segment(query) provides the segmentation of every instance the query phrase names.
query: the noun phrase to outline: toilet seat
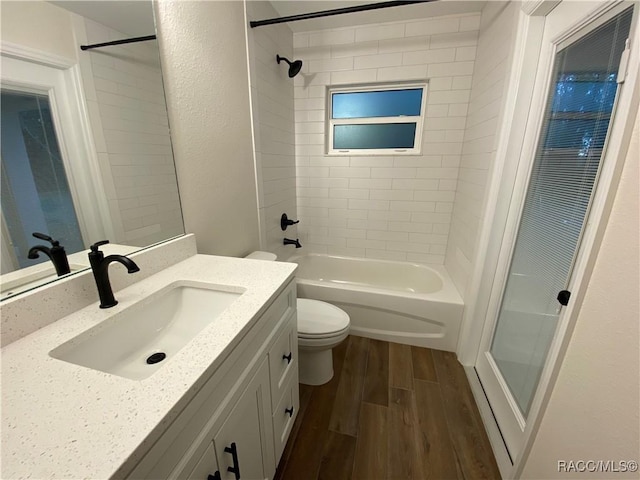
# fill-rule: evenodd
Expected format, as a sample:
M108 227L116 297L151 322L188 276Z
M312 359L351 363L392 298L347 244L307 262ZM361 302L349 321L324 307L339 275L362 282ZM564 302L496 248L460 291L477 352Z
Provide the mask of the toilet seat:
M297 299L298 321L298 337L308 339L319 339L337 337L344 335L349 330L350 320L348 314L339 308L331 304L317 300L307 299Z
M330 381L334 374L333 365L332 349L347 338L350 328L350 317L345 311L331 304L317 300L297 298L297 331L299 367L298 371L300 383L308 385L321 385ZM255 251L245 257L249 259L266 260L273 261L277 258L275 254L268 252Z

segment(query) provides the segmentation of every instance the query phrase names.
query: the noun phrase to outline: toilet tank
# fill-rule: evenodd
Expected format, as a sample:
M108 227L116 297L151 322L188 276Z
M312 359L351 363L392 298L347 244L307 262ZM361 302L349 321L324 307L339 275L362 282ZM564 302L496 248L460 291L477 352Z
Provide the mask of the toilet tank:
M277 255L273 253L269 252L261 251L255 251L244 257L250 259L254 259L270 261L274 261L277 259Z

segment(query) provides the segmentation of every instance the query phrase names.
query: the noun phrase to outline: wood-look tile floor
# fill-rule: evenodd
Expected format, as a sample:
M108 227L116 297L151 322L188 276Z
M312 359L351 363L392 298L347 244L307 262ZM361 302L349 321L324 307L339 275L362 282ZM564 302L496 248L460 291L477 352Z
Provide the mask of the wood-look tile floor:
M500 479L499 472L463 369L453 353L408 346L352 336L333 350L335 375L329 383L316 387L300 385L300 410L276 473L275 480L410 479Z

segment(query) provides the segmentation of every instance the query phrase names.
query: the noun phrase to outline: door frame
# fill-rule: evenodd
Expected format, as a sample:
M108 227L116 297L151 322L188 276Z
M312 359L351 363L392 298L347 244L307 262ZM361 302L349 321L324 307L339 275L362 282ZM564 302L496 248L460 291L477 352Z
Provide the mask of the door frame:
M98 240L113 237L114 231L107 197L89 121L89 115L78 61L7 42L1 42L1 54L3 58L16 60L27 64L38 65L54 69L61 73L62 86L55 86L40 79L33 79L27 83L7 78L4 71L1 84L26 90L35 89L48 92L51 99L51 112L56 128L60 150L65 168L85 247Z
M534 88L542 78L549 82L556 48L546 49L546 71L537 72L538 57L543 51L540 22L552 9L547 8L542 13L533 9L521 14L516 45L520 47L514 54L504 117L500 127L501 146L497 153L487 198L484 228L480 233L478 250L483 252L484 260L478 261L472 275L467 302L470 306L466 325L459 342L458 353L461 362L465 365L502 474L506 478L517 478L521 473L551 394L574 328L608 220L628 147L638 108L640 89L638 82L639 49L632 46L625 81L626 87L621 89L603 158L603 163L580 245L581 254L576 261L570 282L571 301L562 314L524 429L523 442L515 459L510 459L492 411L473 368L480 353L483 338L493 333L496 319L487 320L487 315L496 305L491 293L503 279L500 273L512 258L503 251L511 251L520 215L509 214L511 201L523 202L526 184L537 144L537 135L525 143L525 125L534 125L538 131L543 113L546 88ZM623 0L597 5L578 19L554 41L554 46L568 39L597 18L622 8ZM637 39L639 4L635 2L636 8L632 22L630 36ZM509 162L507 158L525 158L520 162ZM535 44L535 54L527 47ZM478 317L485 320L474 322ZM563 8L561 3L555 8Z

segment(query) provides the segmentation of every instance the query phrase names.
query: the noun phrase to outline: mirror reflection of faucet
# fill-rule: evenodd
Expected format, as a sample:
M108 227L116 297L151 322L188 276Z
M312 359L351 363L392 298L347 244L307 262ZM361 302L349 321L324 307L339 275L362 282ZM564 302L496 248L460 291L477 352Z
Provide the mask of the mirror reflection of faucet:
M284 238L283 243L285 245L295 245L296 248L301 248L302 246L299 241L299 239L294 240L286 238Z
M108 239L94 243L90 248L89 260L97 287L100 300L100 308L109 308L118 304L117 300L115 300L109 278L108 270L109 264L115 261L124 265L127 269L128 273L134 273L140 270L136 263L127 257L122 255L110 255L105 257L103 252L99 250L99 247L109 243Z
M34 246L29 249L27 258L31 259L35 259L39 258L39 252L43 253L49 257L55 268L57 275L60 276L70 273L70 269L66 253L64 247L51 237L42 233L34 232L33 237L50 242L52 247L48 247L43 245L38 245Z

